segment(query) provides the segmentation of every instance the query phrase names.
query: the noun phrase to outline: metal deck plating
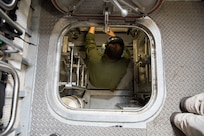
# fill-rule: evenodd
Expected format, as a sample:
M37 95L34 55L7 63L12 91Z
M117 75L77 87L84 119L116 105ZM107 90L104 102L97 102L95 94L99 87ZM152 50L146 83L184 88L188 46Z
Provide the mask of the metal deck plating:
M31 104L32 105L31 110L30 123L32 123L25 127L26 131L22 131L22 135L30 135L34 136L43 135L49 135L53 133L57 133L64 136L71 135L75 136L82 135L94 136L99 135L117 135L142 136L140 135L153 136L164 135L173 136L174 133L170 124L169 119L172 112L180 110L178 105L181 98L188 95L192 95L203 92L204 85L203 83L204 71L203 67L204 63L204 49L203 45L204 41L203 35L204 35L204 2L165 2L160 9L153 14L151 16L160 28L162 35L165 70L167 97L163 108L158 117L152 121L148 123L146 129L135 129L111 127L96 127L78 126L68 125L57 120L50 114L46 102L45 92L47 79L46 75L46 71L48 48L50 35L55 23L61 18L61 16L48 1L42 1L40 16L39 33L39 40L38 51L32 53L37 53L36 65L36 75L30 73L26 73L35 77L34 87L28 86L33 92Z

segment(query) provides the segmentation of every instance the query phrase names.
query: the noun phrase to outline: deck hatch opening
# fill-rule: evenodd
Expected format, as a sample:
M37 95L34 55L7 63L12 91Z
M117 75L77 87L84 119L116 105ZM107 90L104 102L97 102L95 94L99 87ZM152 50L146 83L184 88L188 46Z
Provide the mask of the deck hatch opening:
M124 127L139 128L145 128L145 124L157 116L163 106L166 94L165 89L163 69L161 33L155 23L149 16L142 19L138 19L135 24L114 25L110 23L110 26L116 34L124 40L125 46L131 51L131 61L128 66L126 75L124 77L124 83L122 80L114 92L113 92L106 88L97 88L91 85L89 81L89 73L87 72L86 57L84 46L85 37L92 22L71 22L63 18L57 22L50 37L48 59L48 78L46 96L48 106L52 115L61 121L70 124L94 126L111 126L120 125ZM99 24L96 24L96 31L95 38L98 50L100 50L102 44L109 38L104 32L104 21Z
M74 100L69 100L71 95L75 97L73 98L76 102L79 98L83 106L75 106L78 107L82 107L85 109L105 109L124 110L128 109L137 110L141 108L147 104L151 96L152 84L151 51L152 45L151 41L152 37L145 32L137 28L133 27L125 28L127 27L112 27L113 31L124 40L125 46L130 52L131 58L128 66L126 75L122 79L118 86L114 92L111 91L107 88L97 88L90 84L89 77L88 68L86 65L86 53L84 47L84 40L88 30L88 27L80 26L82 27L73 28L66 33L63 37L61 44L60 68L59 83L59 94L62 99L63 97L63 103L69 107L70 103ZM103 26L97 26L95 35L96 43L99 52L101 49L101 45L107 41L108 37L103 31ZM155 77L155 73L153 72L153 77ZM79 97L76 99L75 96Z

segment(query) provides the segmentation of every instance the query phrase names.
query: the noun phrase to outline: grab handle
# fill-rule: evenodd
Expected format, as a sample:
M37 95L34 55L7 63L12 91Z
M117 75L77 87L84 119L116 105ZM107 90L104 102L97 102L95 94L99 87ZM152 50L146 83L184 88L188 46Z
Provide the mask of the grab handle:
M1 70L10 74L11 74L12 77L14 82L13 91L12 101L11 108L11 113L10 117L9 122L6 127L0 134L0 136L3 136L8 134L13 127L14 123L15 123L17 110L18 103L19 87L20 83L18 75L15 69L10 65L2 61L0 61L0 70Z

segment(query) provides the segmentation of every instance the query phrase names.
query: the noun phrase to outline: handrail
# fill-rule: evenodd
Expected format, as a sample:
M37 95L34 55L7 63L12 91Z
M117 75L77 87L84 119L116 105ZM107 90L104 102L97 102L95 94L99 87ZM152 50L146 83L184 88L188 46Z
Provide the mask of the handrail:
M0 10L0 18L1 16L4 20L5 18L5 20L10 26L16 30L18 35L22 35L23 33L22 29L18 26L18 24L11 19L1 8Z
M5 131L0 132L0 136L4 136L7 135L12 128L15 122L17 110L18 101L19 89L19 85L20 83L18 75L15 69L10 65L2 61L0 61L0 70L4 71L12 75L13 81L14 79L13 93L12 100L11 109L11 113L10 117L9 122L4 130Z
M0 40L1 40L10 46L12 46L12 47L17 49L18 50L23 51L23 48L18 45L11 40L10 40L1 34L0 35Z
M0 0L0 5L3 9L7 10L11 10L15 7L17 0L13 0L9 3L7 3L2 0Z

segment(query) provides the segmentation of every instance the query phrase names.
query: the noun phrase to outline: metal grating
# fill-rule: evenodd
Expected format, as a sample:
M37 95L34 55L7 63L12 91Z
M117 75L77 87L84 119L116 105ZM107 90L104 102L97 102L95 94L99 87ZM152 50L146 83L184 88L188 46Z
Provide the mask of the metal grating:
M42 1L39 36L40 38L38 50L37 66L35 86L32 106L31 131L29 135L36 136L42 135L47 136L53 133L57 133L62 136L102 136L100 135L107 136L134 136L156 136L160 135L169 136L174 136L169 120L171 113L175 111L179 111L178 105L180 100L183 96L196 94L203 91L204 86L203 82L204 78L204 60L202 59L204 56L204 37L203 39L204 31L204 3L200 2L165 2L160 9L153 14L151 16L160 27L163 39L163 50L165 66L167 97L165 104L161 112L157 118L151 122L148 123L146 129L142 129L112 128L77 126L68 125L60 122L51 116L48 110L45 98L45 93L46 79L47 55L50 35L54 25L61 16L59 12L55 10L50 1Z

